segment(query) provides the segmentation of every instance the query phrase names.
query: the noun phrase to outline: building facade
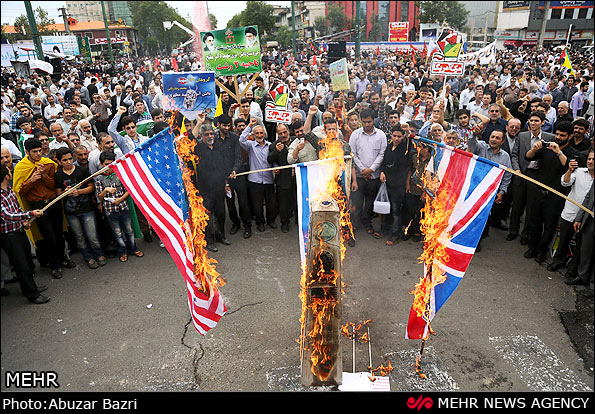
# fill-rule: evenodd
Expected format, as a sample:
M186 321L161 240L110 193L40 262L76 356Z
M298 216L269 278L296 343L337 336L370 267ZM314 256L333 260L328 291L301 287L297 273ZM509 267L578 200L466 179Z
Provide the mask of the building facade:
M360 7L359 14L364 29L361 35L361 40L373 42L388 41L389 27L390 22L409 22L409 39L412 41L417 41L420 26L419 17L419 10L414 1L361 1L347 0L345 1L326 1L326 14L330 5L338 5L343 11L348 21L353 21L356 16L356 8L358 2Z
M103 12L101 4L101 1L67 0L65 4L69 16L81 22L87 22L103 20ZM125 24L132 25L132 16L127 1L105 1L106 16L110 22L118 22Z
M568 43L575 47L593 44L594 29L593 20L594 1L549 1L549 8L545 8L547 1L499 1L498 18L496 37L498 47L507 47L534 46L538 44L541 25L545 18L546 22L543 42L544 47L562 45Z

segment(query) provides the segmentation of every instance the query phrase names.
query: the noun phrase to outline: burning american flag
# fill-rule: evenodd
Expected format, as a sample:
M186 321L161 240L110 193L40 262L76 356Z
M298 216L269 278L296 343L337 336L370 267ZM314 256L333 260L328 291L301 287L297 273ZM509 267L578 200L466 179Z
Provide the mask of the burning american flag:
M182 171L171 128L162 131L123 157L113 162L110 166L120 179L165 246L185 280L187 288L188 303L195 328L202 335L215 326L226 310L218 288L222 283L217 279L218 275L214 268L214 259L208 259L204 247L204 229L208 216L198 195L186 188L184 177L189 171ZM180 137L178 145L185 140Z

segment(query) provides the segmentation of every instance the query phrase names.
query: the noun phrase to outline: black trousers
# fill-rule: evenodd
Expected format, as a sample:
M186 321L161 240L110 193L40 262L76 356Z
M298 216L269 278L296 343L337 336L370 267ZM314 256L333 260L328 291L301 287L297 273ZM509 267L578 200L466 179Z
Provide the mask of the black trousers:
M382 215L382 225L381 230L389 235L393 239L401 237L402 233L403 217L403 213L405 198L405 187L399 188L387 187L390 204L390 214L386 215Z
M215 193L203 193L203 205L209 212L209 217L207 226L205 230L205 238L208 244L215 241L217 237L221 237L224 235L225 211L225 192L217 192Z
M554 255L553 259L554 263L566 263L568 258L569 246L572 239L575 233L573 227L573 223L560 218L560 237L557 249ZM574 255L579 255L578 249L575 249Z
M407 234L421 234L420 226L421 212L424 206L424 201L420 195L416 195L411 193L405 193L404 204L402 213L403 220L403 224L407 229Z
M1 247L7 255L11 264L14 268L22 293L27 299L31 300L37 298L39 294L37 286L33 278L33 273L34 269L32 265L31 249L30 244L25 232L21 230L13 232L5 233L1 234Z
M523 229L521 235L523 237L529 237L529 222L530 212L527 203L527 181L517 176L513 176L510 186L511 199L511 208L509 226L509 233L514 234L519 234L521 218L525 212L525 220ZM529 172L527 175L531 175Z
M541 253L546 253L552 240L555 235L560 215L564 205L564 199L552 194L538 186L532 183L527 183L527 204L530 214L528 219L530 236L529 244L529 248Z
M41 234L44 240L43 246L47 254L47 258L49 261L49 266L52 270L60 268L65 260L65 241L63 233L63 219L64 221L62 202L55 204L45 211L44 215L36 219L36 223ZM46 201L38 201L36 202L29 202L31 209L42 209L49 203Z
M377 195L380 184L380 178L366 180L364 177L357 177L358 190L352 193L352 197L355 210L356 220L352 221L356 224L361 223L362 226L367 229L372 227L372 217L374 201Z
M251 203L249 197L247 176L241 176L234 179L230 179L228 180L231 190L232 198L225 197L229 216L232 223L239 225L241 221L245 228L251 227L252 218ZM237 202L238 207L236 207L236 198Z
M253 211L257 225L264 225L265 223L270 223L274 222L277 214L276 205L276 200L274 184L261 184L248 181L250 197L252 201ZM265 201L266 203L266 221L265 218Z
M279 186L276 187L276 191L278 206L278 211L281 223L282 224L289 224L291 218L293 213L294 208L296 204L296 192L295 181L293 181L289 188L282 188Z

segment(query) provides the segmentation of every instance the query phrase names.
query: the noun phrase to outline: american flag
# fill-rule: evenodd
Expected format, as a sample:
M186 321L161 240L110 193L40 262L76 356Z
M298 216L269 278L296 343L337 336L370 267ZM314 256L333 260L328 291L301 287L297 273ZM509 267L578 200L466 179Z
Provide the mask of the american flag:
M195 328L202 335L215 326L221 317L227 310L218 289L209 285L210 296L208 296L196 287L197 278L202 276L194 274L194 254L186 243L190 236L189 215L187 195L182 179L182 173L179 159L175 149L174 138L169 128L157 134L123 157L113 162L110 166L120 179L167 249L186 282L189 308Z
M444 247L448 259L443 263L436 258L432 264L445 274L445 281L433 287L430 294L428 321L421 317L412 306L406 330L406 339L422 339L427 337L429 323L453 293L462 279L472 258L488 218L502 178L505 172L500 165L467 152L425 139L419 139L418 141L434 144L436 151L434 158L434 172L441 182L435 197L440 197L441 192L448 191L448 205L446 211L451 211L448 220L448 225L437 237L439 244ZM424 269L425 279L429 277L428 269Z

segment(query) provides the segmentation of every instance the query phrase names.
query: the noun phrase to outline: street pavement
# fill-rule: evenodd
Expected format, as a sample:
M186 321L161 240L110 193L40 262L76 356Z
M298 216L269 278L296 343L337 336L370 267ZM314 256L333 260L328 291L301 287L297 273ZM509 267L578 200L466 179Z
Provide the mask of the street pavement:
M300 385L299 343L301 304L299 297L300 271L297 231L294 225L288 234L272 228L245 241L241 232L230 237L232 246L219 245L219 252L211 254L218 262L216 268L228 282L221 290L229 311L205 337L197 333L191 323L184 282L166 251L155 242L138 242L146 257L130 257L126 264L111 258L105 267L90 271L78 253L72 256L78 268L65 270L63 279L53 280L48 269L38 269L37 282L48 286L49 304L31 305L21 295L17 284L6 285L12 294L1 299L1 389L6 391L5 374L9 371L56 371L60 391L309 391ZM356 343L355 372L366 371L372 357L372 367L391 364L390 391L593 391L593 300L583 297L584 287L571 287L563 284L563 271L552 273L534 261L523 258L524 247L517 241L505 242L505 231L491 229L490 236L482 242L482 251L475 255L461 284L431 324L436 333L426 343L421 364L426 378L419 378L412 366L420 349L420 341L405 340L405 328L413 297L410 293L422 274L421 245L410 240L391 247L367 234L358 232L356 247L348 247L343 265L344 294L342 300L343 324L369 320L371 343ZM342 337L341 350L344 373L353 371L352 342Z

